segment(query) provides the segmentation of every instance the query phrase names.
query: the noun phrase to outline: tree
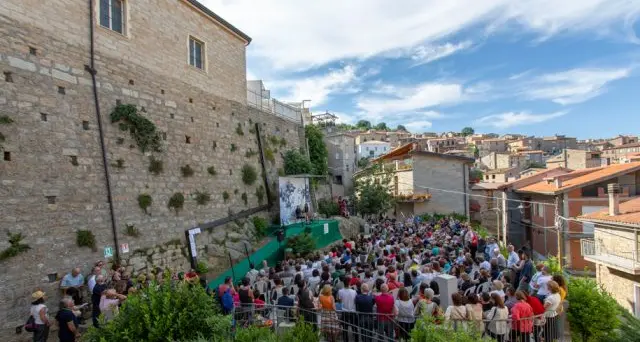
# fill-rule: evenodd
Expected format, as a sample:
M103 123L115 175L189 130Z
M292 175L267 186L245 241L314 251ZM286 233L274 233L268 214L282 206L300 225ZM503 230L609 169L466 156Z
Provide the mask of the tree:
M356 127L359 129L367 130L371 129L372 126L370 122L366 120L361 120L357 122Z
M464 127L461 132L463 136L467 136L472 135L475 133L474 129L471 127Z
M313 125L307 125L305 128L306 137L307 137L309 148L309 157L311 162L313 166L313 173L317 175L323 175L327 174L328 170L328 151L325 144L323 140L323 134L321 130L317 126Z
M607 292L594 279L573 277L568 283L567 300L570 304L568 309L567 316L571 328L572 340L580 340L584 342L601 341L607 336L612 335L620 324L618 316L618 305L614 298Z
M386 124L385 122L381 122L375 126L375 128L376 130L385 131L389 129Z
M359 213L363 215L377 215L390 209L393 204L393 197L391 193L389 185L391 180L391 174L388 172L383 172L380 166L374 166L371 170L371 176L366 176L356 181L356 192L357 196L356 203L356 208Z
M285 175L309 174L312 173L313 166L309 160L297 150L290 150L284 153L284 171Z
M403 131L408 132L408 131L404 125L398 125L396 129L398 131Z
M494 340L488 337L483 336L483 332L476 329L471 326L467 329L459 327L457 329L451 324L438 324L438 321L444 320L442 316L435 318L429 315L424 315L420 318L416 320L415 326L411 332L411 341L418 342L447 342L451 341L460 342L489 342Z
M341 124L337 124L336 126L339 130L348 131L357 129L357 127L349 124L343 123L339 123Z
M366 168L369 164L369 159L365 157L361 157L357 162L357 164L358 168L362 169Z

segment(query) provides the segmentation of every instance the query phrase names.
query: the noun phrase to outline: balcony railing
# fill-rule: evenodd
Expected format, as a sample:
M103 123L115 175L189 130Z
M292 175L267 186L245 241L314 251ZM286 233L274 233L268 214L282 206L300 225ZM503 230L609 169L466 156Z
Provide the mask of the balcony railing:
M581 239L581 252L585 260L604 265L619 270L636 275L640 275L640 261L638 252L637 241L634 242L636 247L629 250L616 250L614 245L609 246L600 239L597 241L593 239ZM616 240L608 240L612 243Z
M301 122L302 109L301 108L284 103L272 98L265 96L250 89L247 89L247 104L262 111L278 116L297 123Z

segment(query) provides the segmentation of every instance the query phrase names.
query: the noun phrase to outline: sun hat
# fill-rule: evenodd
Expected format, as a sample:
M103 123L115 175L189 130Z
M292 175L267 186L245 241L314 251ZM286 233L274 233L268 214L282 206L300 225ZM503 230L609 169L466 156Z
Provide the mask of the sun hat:
M43 298L45 295L46 294L42 291L38 290L32 294L32 298L34 301Z

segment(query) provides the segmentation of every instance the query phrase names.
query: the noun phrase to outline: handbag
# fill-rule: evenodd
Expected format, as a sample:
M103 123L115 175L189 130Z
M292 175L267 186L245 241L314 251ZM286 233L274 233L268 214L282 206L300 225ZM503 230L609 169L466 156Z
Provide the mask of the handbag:
M480 337L484 338L487 334L489 330L489 326L494 320L497 313L498 308L496 307L494 307L493 310L493 315L489 322L486 324L482 333L482 336Z
M37 326L35 322L35 317L34 319L33 315L30 315L24 326L25 331L30 332L34 332L37 330Z

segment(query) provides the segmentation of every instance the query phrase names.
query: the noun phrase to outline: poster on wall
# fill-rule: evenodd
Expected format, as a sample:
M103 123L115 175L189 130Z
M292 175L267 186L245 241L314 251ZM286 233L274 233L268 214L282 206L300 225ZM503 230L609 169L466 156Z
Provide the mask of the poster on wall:
M279 193L280 215L281 225L288 225L296 222L296 209L299 208L304 216L305 203L308 206L310 214L312 207L310 197L309 178L287 177L279 177Z

